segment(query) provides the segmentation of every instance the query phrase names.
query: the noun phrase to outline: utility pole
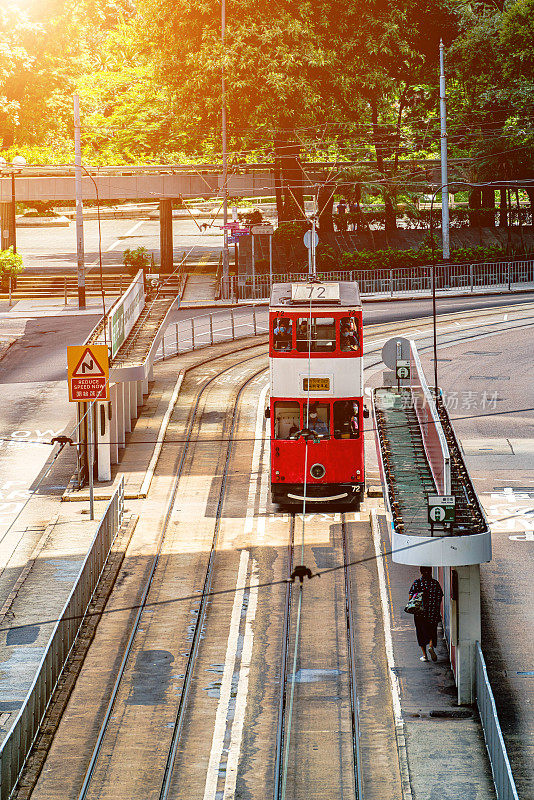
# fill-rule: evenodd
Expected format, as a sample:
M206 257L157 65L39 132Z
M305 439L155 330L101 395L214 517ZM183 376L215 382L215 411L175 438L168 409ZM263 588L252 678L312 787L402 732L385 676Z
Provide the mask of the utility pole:
M78 298L79 308L83 310L86 306L85 291L84 237L83 230L83 207L82 184L81 149L81 124L80 119L79 96L75 93L74 100L75 163L75 186L76 208L76 224L77 258Z
M449 215L449 190L448 183L447 150L446 115L446 96L443 41L440 39L440 112L441 142L441 180L442 188L441 192L442 210L442 236L443 260L447 262L450 258Z
M227 115L226 102L225 69L224 59L225 53L225 27L226 5L225 0L221 0L221 32L222 50L221 83L222 113L222 148L223 170L223 241L222 284L222 298L227 299L229 295L229 259L228 230L227 226L228 220L228 199L227 176L228 171L227 142Z

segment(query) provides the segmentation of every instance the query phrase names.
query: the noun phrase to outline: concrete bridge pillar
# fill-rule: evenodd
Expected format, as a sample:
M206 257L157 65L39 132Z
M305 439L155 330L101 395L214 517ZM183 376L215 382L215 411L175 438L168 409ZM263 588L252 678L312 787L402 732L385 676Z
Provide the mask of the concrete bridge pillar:
M160 269L161 273L169 273L173 271L173 243L172 220L172 199L160 199L159 204L160 226Z

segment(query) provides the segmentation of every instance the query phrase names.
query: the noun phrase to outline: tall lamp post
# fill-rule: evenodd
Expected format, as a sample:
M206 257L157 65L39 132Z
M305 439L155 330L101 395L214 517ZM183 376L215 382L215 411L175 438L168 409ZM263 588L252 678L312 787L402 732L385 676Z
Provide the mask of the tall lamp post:
M21 156L15 156L11 162L7 162L3 157L0 157L0 170L5 171L11 175L11 196L10 223L7 237L5 234L4 229L2 229L2 249L6 249L12 245L14 254L17 252L16 243L16 204L15 181L15 175L21 172L23 168L27 163L25 158ZM4 241L6 241L6 245L4 248Z

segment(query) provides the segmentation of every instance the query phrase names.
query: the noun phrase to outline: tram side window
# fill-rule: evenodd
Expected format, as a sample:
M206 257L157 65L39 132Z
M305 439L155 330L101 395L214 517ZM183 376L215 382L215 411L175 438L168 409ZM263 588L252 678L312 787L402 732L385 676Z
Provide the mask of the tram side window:
M335 322L333 318L311 317L313 318L305 317L297 320L297 352L303 352L334 352L336 345Z
M341 351L355 351L359 349L359 334L357 321L355 317L343 317L340 321L340 347Z
M300 406L298 402L284 401L280 401L274 403L274 434L276 439L290 439L293 434L300 430Z
M292 327L291 320L284 318L275 318L273 321L273 348L278 351L290 351L292 348Z
M333 406L334 428L334 438L339 439L351 439L358 438L360 434L359 415L359 406L357 401L353 400L344 400L334 402Z
M306 404L304 408L305 427L318 434L321 439L326 439L330 438L330 405L327 403L312 402L309 406L309 413Z

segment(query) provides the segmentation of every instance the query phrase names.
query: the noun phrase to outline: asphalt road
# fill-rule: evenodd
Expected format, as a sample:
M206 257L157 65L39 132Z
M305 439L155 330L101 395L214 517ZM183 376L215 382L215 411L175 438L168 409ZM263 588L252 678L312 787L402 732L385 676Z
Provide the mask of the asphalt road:
M492 528L493 561L481 566L482 645L497 703L499 716L520 798L534 798L534 595L532 577L534 570L534 368L532 357L533 332L531 327L448 347L439 352L439 379L455 430L462 443L467 463ZM423 354L422 361L427 374L431 374L433 365L428 354Z
M68 228L22 227L17 228L17 250L22 255L27 273L57 272L64 273L75 271L77 267L75 222L71 222ZM101 236L102 262L106 271L121 270L123 253L126 248L135 249L142 246L154 255L155 261L159 263L160 245L158 219L136 219L122 217L115 219L102 219L101 224ZM189 260L217 260L222 249L223 239L219 219L206 232L201 232L193 220L173 220L174 253L175 261L186 254ZM84 224L84 235L85 257L87 271L95 270L99 264L98 220L86 220ZM209 220L200 220L199 223L209 223Z
M29 317L14 320L21 335L0 362L1 401L0 406L0 550L10 544L4 540L5 532L29 496L29 492L51 453L50 445L38 443L48 441L74 424L74 406L69 403L66 385L66 344L81 344L99 319L96 315ZM6 322L2 317L0 324L4 329Z

